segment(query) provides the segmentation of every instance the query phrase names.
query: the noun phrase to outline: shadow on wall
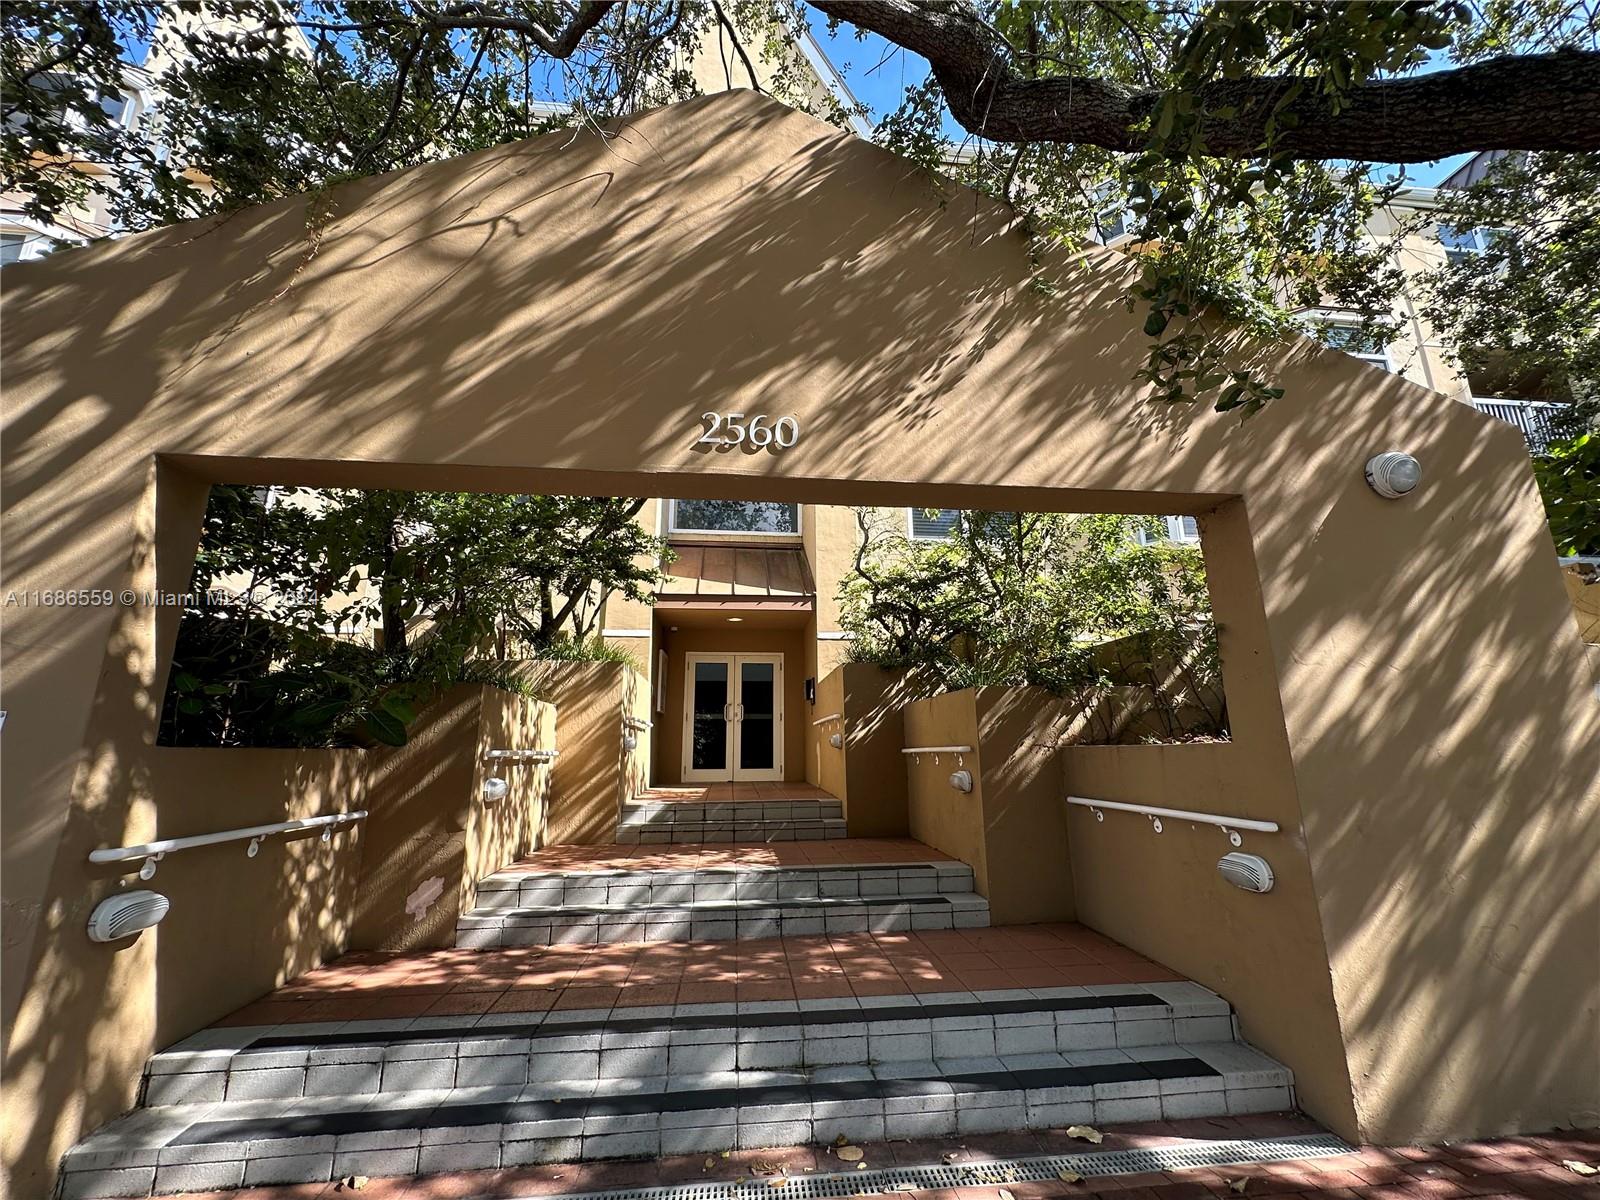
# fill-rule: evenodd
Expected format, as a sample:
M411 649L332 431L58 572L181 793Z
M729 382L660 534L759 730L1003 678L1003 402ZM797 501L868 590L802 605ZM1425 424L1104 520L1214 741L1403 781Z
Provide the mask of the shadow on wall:
M1241 636L1218 604L1231 721L1237 744L1270 765L1278 801L1300 809L1331 980L1322 1012L1346 1045L1361 1134L1380 1139L1482 1133L1593 1109L1600 967L1592 951L1600 901L1600 723L1518 431L1327 351L1241 345L1229 367L1262 370L1289 393L1246 424L1142 404L1132 376L1149 342L1122 304L1128 269L1109 255L1032 257L1011 213L748 93L647 114L609 138L566 135L336 188L318 253L306 255L307 198L7 268L6 552L12 587L117 589L152 585L156 462L219 477L346 485L696 495L841 504L924 503L1002 510L1194 511L1234 503L1256 622ZM114 1112L151 1029L107 1015L83 989L122 985L94 967L82 981L66 973L89 824L110 844L192 802L194 772L171 773L143 737L164 666L149 612L29 612L8 620L6 789L7 1001L31 1094L52 1098L5 1133L30 1145L30 1185L81 1128ZM697 427L683 397L704 408L797 413L807 433L785 460L686 452ZM623 789L608 740L604 773L556 784L551 840L605 840ZM1399 447L1419 455L1426 483L1402 502L1380 501L1360 479L1366 456ZM174 535L186 581L204 497ZM63 1086L45 1085L47 1041ZM281 814L284 796L256 794L261 808Z
M552 707L497 689L464 685L424 712L407 746L390 751L151 748L148 769L136 777L105 779L110 794L132 795L135 820L74 808L64 846L88 881L77 900L44 915L55 933L34 965L32 990L12 1030L6 1064L5 1140L8 1164L53 1162L82 1133L77 1124L84 1112L116 1112L125 1107L147 1056L351 948L393 949L452 944L459 898L471 895L472 876L530 831L549 768L520 768L533 773L484 821L476 782L479 744L507 727L554 724ZM244 841L174 852L147 883L129 866L86 866L90 849L227 830L365 808L369 818L322 841L318 831L265 839L251 858ZM168 897L172 908L158 927L117 943L91 944L84 930L90 910L106 896L145 887ZM19 1195L45 1193L49 1184L19 1173L10 1180Z
M649 718L650 689L646 680L629 665L615 662L550 662L526 660L515 665L519 677L554 702L560 714L560 754L552 770L550 799L539 844L609 844L614 841L621 808L645 783L649 761L649 731L634 731L636 749L627 750L625 717Z

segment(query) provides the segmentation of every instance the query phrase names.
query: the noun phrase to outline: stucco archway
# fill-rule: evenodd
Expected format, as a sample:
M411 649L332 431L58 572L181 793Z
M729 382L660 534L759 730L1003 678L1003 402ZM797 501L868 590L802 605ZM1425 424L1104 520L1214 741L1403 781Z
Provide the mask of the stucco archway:
M206 222L175 227L6 271L5 541L9 591L184 587L209 481L342 484L1205 514L1232 713L1251 784L1239 810L1284 824L1282 889L1252 909L1171 917L1270 1051L1294 1066L1309 1110L1352 1136L1389 1140L1547 1126L1597 1111L1594 931L1600 922L1600 719L1517 432L1439 396L1309 345L1239 348L1286 388L1287 398L1250 422L1143 407L1133 380L1146 340L1120 300L1125 261L1105 250L1035 261L1008 211L766 99L739 92L650 113L601 135L563 133ZM85 608L14 606L6 611L6 1008L14 1104L51 1107L56 1132L115 1112L157 1030L148 1013L153 968L139 958L109 965L82 943L81 914L104 889L83 863L90 846L153 832L164 788L211 786L214 760L152 745L172 610L119 604ZM801 439L785 453L713 454L694 447L706 409L796 416ZM1404 502L1381 501L1361 479L1366 458L1402 446L1423 460L1428 482ZM87 1050L47 1035L56 1021L92 1031Z

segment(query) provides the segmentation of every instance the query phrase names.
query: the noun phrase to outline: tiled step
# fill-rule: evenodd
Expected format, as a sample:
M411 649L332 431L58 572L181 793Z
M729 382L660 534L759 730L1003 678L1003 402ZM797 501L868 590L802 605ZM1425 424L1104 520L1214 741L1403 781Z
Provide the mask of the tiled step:
M510 869L486 877L478 883L476 905L479 910L555 906L679 904L704 901L743 900L778 901L829 898L887 897L973 891L974 877L970 866L954 860L935 862L879 863L789 867L733 865L679 870L672 869L563 871Z
M616 831L616 843L672 844L745 842L750 843L838 838L846 836L841 801L797 800L793 801L701 803L696 802L644 803L626 806Z
M1293 1104L1287 1070L1237 1042L825 1067L789 1072L761 1070L462 1088L426 1092L180 1105L139 1110L106 1127L70 1151L65 1161L64 1197L132 1196L269 1183L320 1182L351 1175L400 1175L540 1163L830 1142L841 1134L855 1141L927 1137L1281 1110Z
M150 1059L143 1098L146 1106L414 1091L443 1088L658 1076L675 1077L739 1069L797 1069L852 1064L921 1061L1230 1041L1235 1034L1228 1004L1195 983L1169 983L903 996L511 1014L489 1017L222 1028L203 1031Z
M912 931L983 927L989 924L988 900L971 892L938 892L916 895L791 898L779 901L762 899L696 900L685 903L538 906L515 908L476 908L458 918L456 945L469 948L531 945L755 939L828 933Z

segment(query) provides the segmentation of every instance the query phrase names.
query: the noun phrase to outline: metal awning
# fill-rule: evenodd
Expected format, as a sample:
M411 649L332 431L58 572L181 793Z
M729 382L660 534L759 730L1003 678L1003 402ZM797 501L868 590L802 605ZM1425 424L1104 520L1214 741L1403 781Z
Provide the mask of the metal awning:
M657 607L706 607L813 608L816 586L802 549L745 546L677 545L678 558L665 569L667 577L657 592Z

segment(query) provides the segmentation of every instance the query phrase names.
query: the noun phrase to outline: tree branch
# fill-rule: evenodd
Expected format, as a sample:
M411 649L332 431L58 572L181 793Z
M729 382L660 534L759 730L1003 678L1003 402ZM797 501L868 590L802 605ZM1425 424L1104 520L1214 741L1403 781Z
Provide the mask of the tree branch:
M1422 75L1360 83L1341 95L1339 108L1311 90L1278 112L1293 114L1298 123L1277 133L1271 151L1296 159L1342 159L1385 162L1425 161L1485 149L1589 151L1600 149L1600 52L1565 49L1550 53L1502 58ZM1016 68L1014 53L964 0L935 4L925 0L809 0L818 11L879 35L928 59L957 121L971 133L998 142L1086 143L1121 152L1139 151L1146 143L1144 127L1165 93L1091 76L1026 77ZM1261 157L1269 117L1296 77L1268 76L1209 82L1195 92L1196 110L1232 108L1234 116L1203 118L1198 129L1208 155L1239 158Z

